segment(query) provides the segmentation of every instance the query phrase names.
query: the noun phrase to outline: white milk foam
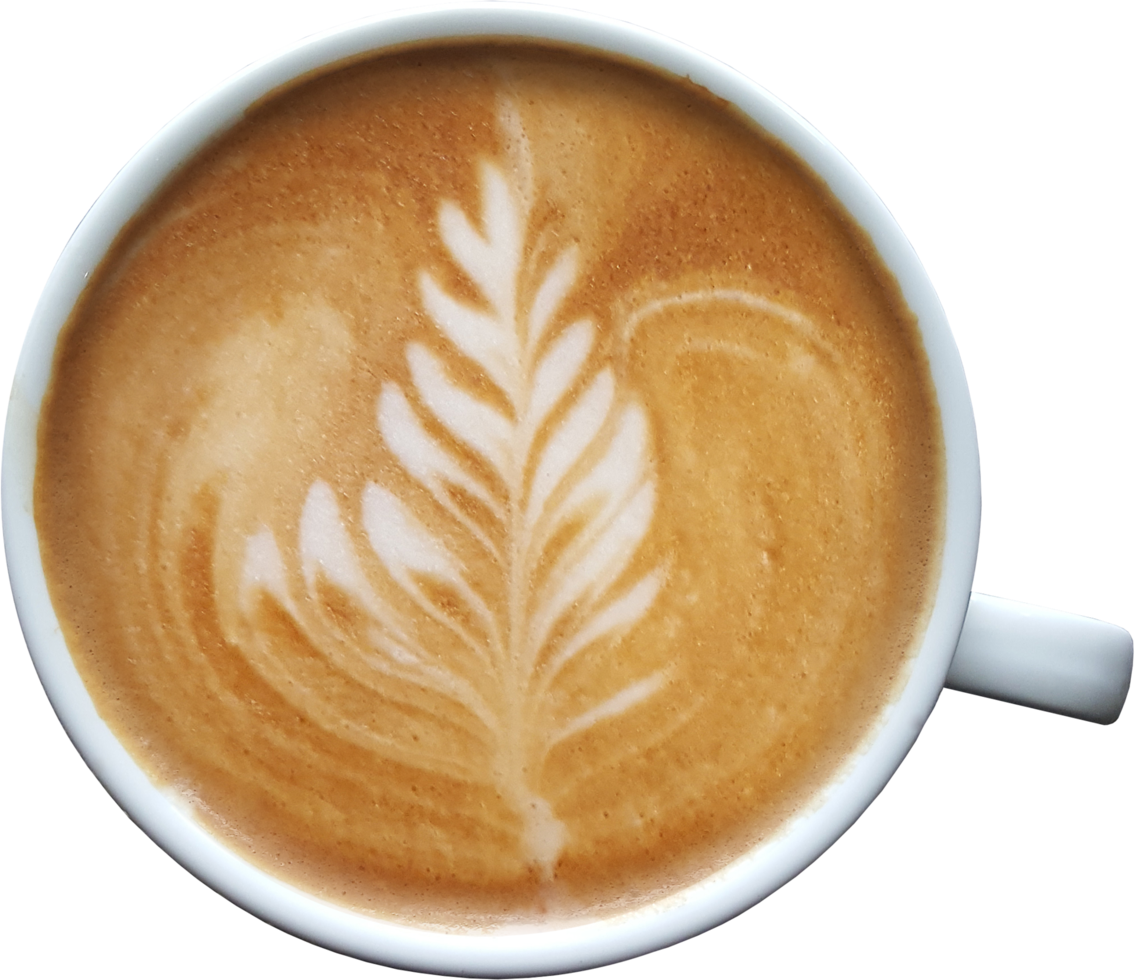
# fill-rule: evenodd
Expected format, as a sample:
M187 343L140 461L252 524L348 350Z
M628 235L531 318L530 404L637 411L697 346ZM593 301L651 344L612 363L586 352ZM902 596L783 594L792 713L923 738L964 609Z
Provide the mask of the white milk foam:
M403 468L505 571L507 599L493 607L446 542L392 491L373 481L355 503L372 550L415 614L410 617L380 596L355 554L334 489L319 480L311 485L298 530L307 600L293 598L273 532L265 528L247 540L243 579L246 599L257 589L269 593L303 626L321 578L346 593L371 618L369 664L376 673L398 676L460 703L486 729L496 784L523 821L522 839L530 857L550 876L567 834L548 801L532 791L528 779L552 746L605 720L635 709L668 681L664 668L638 679L549 732L540 707L557 677L578 654L598 641L625 633L641 619L665 584L665 569L656 567L628 587L615 588L651 527L656 491L648 417L632 394L620 391L610 366L589 365L596 329L587 319L557 324L559 307L577 283L578 249L569 245L551 262L526 310L517 305L521 276L531 272L525 228L531 205L522 176L532 170L527 141L506 104L501 125L513 138L512 182L496 164L482 161L480 231L453 202L442 203L437 216L441 237L456 266L475 284L487 308L475 308L449 294L427 270L419 274L420 303L439 333L482 371L507 403L507 412L456 382L442 357L423 343L409 342L404 350L415 395L428 414L425 419L397 383L385 382L376 404L376 428ZM742 303L806 328L807 319L787 308L741 290L707 290L660 299L640 309L625 326L628 337L640 321L672 305L720 301ZM489 483L428 431L427 420L478 456L498 479ZM423 642L418 616L446 632L459 653ZM462 616L437 600L425 583L442 586L461 605ZM455 491L482 505L484 516L474 516ZM578 525L564 548L549 550L556 537Z

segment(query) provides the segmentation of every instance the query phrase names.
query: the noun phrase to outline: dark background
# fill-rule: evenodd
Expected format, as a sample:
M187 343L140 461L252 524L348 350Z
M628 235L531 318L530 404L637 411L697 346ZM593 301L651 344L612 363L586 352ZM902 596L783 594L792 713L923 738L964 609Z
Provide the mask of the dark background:
M841 20L812 16L764 27L727 23L724 15L660 15L656 7L611 4L603 9L677 35L739 66L796 107L845 151L889 203L939 288L965 359L982 441L984 524L976 588L1073 609L1133 626L1129 490L1130 426L1127 301L1117 288L1131 247L1106 242L1126 205L1113 122L1111 60L1099 44L1113 29L1106 24L993 22L925 8L917 27L858 16ZM899 934L940 960L962 964L1075 956L1082 968L1129 929L1130 902L1122 896L1132 873L1132 712L1108 731L947 693L892 786L830 855L758 909L704 938L607 975L628 977L662 969L731 970L734 952L755 969L782 954L884 965ZM17 816L10 847L25 865L8 879L25 915L9 933L9 945L30 946L46 965L152 969L154 942L164 959L202 969L301 969L362 974L368 969L288 939L227 905L173 865L124 819L79 762L44 701L13 623L8 630L9 812ZM197 7L166 26L116 14L32 12L32 26L9 39L29 59L8 85L9 225L17 234L5 352L13 360L37 294L69 233L115 170L165 119L218 79L272 47L365 10L323 2L311 16L273 12L251 28L233 24L232 8Z

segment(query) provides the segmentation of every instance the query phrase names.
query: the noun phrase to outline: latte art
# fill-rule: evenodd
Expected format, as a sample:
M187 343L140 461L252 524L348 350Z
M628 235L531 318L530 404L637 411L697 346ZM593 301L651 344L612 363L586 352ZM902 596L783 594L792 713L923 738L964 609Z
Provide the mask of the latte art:
M886 270L825 188L788 151L683 81L577 50L500 43L413 48L333 71L268 99L183 171L127 230L93 280L62 337L40 431L35 510L50 588L73 656L99 711L144 769L230 847L294 885L370 914L447 928L488 927L612 914L675 893L768 839L813 801L862 743L896 692L933 595L941 533L941 438L932 385L913 321Z
M567 664L598 643L629 630L648 609L664 580L659 567L627 584L624 574L654 515L654 489L647 420L641 405L620 396L610 367L587 371L596 328L587 320L556 324L561 301L576 283L578 262L574 248L557 256L526 304L519 289L526 266L526 202L495 165L483 164L481 233L452 202L441 207L438 224L450 256L484 296L485 310L464 304L445 291L427 271L419 277L422 303L443 339L485 373L505 411L452 381L440 357L420 342L406 345L416 409L398 383L386 382L377 401L377 426L389 451L429 496L430 515L419 516L411 505L378 483L367 483L361 502L362 527L382 567L385 589L366 577L340 514L335 491L321 480L312 484L299 522L299 552L306 591L302 605L292 599L276 539L268 528L249 538L244 571L247 604L266 591L324 657L342 656L343 668L381 690L386 677L417 685L433 697L425 713L441 718L455 709L467 716L461 735L477 749L458 756L408 737L389 739L363 729L357 738L414 766L495 785L523 819L523 845L550 878L566 832L550 805L528 785L551 747L649 697L666 679L660 669L550 728L547 693ZM339 614L320 606L320 585L349 600L365 620L360 651L321 635ZM472 451L487 474L480 476L461 455ZM472 580L471 566L489 566L484 579ZM444 515L445 531L433 531L431 518ZM271 670L288 677L288 663L275 662ZM306 701L320 698L299 680ZM333 700L323 709L334 718Z

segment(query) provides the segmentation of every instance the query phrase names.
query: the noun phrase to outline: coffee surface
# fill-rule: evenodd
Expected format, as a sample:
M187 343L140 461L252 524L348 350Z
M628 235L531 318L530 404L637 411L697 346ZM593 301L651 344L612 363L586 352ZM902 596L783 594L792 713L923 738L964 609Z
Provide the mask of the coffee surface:
M609 914L666 895L723 867L806 806L863 742L901 682L936 584L943 507L941 429L925 356L896 285L829 192L786 150L695 86L631 65L554 47L481 43L407 50L329 72L266 100L181 172L119 239L63 332L41 423L35 506L49 588L76 663L100 713L142 766L224 841L272 873L344 905L394 918L459 928Z

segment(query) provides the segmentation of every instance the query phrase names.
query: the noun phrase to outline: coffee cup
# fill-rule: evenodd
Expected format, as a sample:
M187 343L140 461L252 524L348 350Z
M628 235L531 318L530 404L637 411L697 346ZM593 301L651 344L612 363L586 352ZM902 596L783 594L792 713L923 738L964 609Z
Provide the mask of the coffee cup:
M474 965L472 970L485 970L494 969L524 971L530 971L556 969L546 965L540 965L534 966L526 964L522 965L515 965L515 961L511 964L507 964L503 961L496 961L502 964L495 968L492 966ZM660 943L654 945L665 945L674 941L678 941L691 935L691 931L699 931L707 926L703 923L695 924L687 922L682 928L677 931L666 933L670 938L663 939ZM620 946L616 953L607 955L616 958L625 958L647 951L641 947L626 946ZM432 964L428 965L419 965L419 969L432 969L444 972L455 972L458 970L468 970L470 966L441 965ZM398 961L393 958L388 958L381 962L393 963L396 965L411 965L405 961ZM294 924L280 923L277 919L277 924L283 924L284 928L302 932L302 930L297 929ZM955 609L955 619L959 618L961 614L964 614L964 605L959 609ZM855 819L855 815L848 815L848 813L844 813L844 822L849 822ZM761 896L757 894L752 894L748 900L749 904L758 900ZM790 877L802 869L802 863L787 874ZM334 942L325 938L321 938L318 940L327 945L335 946ZM234 897L226 887L214 885L222 888L230 897ZM598 965L599 961L593 960L589 963L584 963L581 965ZM718 918L724 918L738 910L731 912L727 912L722 915L718 915ZM905 748L901 749L900 757L905 754L909 746L909 742ZM353 949L350 951L355 955L360 955L359 950ZM974 538L973 545L976 546L976 528L974 528ZM8 522L6 519L6 540L8 535ZM57 703L56 708L57 712L63 713ZM127 811L133 813L132 807L127 806ZM941 676L938 680L938 687L941 688ZM6 451L10 448L6 437ZM963 388L965 384L963 377L960 384ZM964 588L968 590L970 584L966 583ZM9 552L9 561L11 565L11 552ZM168 844L164 845L168 847L174 847L174 845ZM960 629L960 621L955 624ZM379 959L386 954L378 954ZM236 901L241 902L242 898L236 898ZM31 629L26 624L25 622L25 629ZM970 577L972 577L972 569L970 569ZM936 701L936 693L932 696ZM495 953L492 955L505 955L503 954ZM44 681L45 686L48 686L48 682ZM9 512L6 509L6 517ZM809 863L805 859L804 864ZM8 468L6 460L6 471ZM962 601L958 600L956 605ZM944 667L942 671L944 677ZM309 933L308 938L312 938ZM418 965L419 961L413 965ZM144 821L144 818L137 818L140 819Z

